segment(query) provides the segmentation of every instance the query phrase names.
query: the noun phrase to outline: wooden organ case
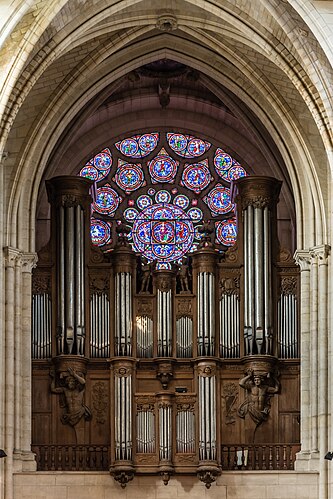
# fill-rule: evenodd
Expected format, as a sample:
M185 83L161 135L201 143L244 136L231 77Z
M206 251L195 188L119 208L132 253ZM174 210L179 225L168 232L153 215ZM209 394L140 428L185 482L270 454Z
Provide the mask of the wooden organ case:
M127 226L118 225L118 239L110 252L105 253L90 244L90 180L65 176L48 180L47 187L52 216L52 235L49 245L39 253L39 262L33 276L32 331L33 407L33 446L39 470L108 470L123 487L137 474L160 474L166 485L172 474L196 474L208 487L223 470L253 470L292 469L296 453L299 449L299 272L289 253L278 246L276 210L281 182L269 177L247 177L237 180L233 186L234 200L237 206L238 234L237 246L222 254L217 252L211 239L211 224L203 223L200 247L183 265L174 264L171 270L160 270L134 253L127 241Z

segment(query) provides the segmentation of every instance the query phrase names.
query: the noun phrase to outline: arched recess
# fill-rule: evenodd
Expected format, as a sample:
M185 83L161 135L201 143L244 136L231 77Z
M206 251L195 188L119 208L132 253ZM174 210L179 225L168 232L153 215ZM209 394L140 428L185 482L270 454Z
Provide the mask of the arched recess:
M190 43L186 45L176 38L179 45L172 49L167 49L168 44L174 44L175 40L169 35L161 35L156 41L153 54L147 43L139 43L122 54L122 63L115 57L113 68L107 58L110 53L103 54L103 59L107 61L109 74L100 62L98 73L90 73L96 68L94 63L76 78L71 79L71 87L63 94L63 89L55 92L49 106L33 125L34 134L21 149L21 157L17 162L18 167L17 172L22 171L17 177L14 183L15 188L24 185L24 196L28 195L27 183L36 176L33 189L32 201L29 210L30 214L35 213L35 200L43 168L63 131L85 106L90 114L98 102L98 94L119 78L140 65L160 58L162 54L166 57L185 63L219 81L248 106L266 129L275 142L282 155L290 175L295 197L298 227L298 246L303 246L303 237L312 246L325 239L326 227L322 224L324 203L318 191L318 181L315 177L315 158L305 146L305 140L301 135L292 115L287 117L286 108L274 106L267 89L259 87L260 82L256 81L258 94L251 96L241 88L243 82L235 84L235 79L218 71L203 61L209 60L208 53L203 48L199 58L197 49L195 58L191 58L194 48ZM22 228L21 235L30 223L32 231L34 215L28 224L24 217L26 213L25 203L19 202L20 196L17 192L10 200L13 207L21 205L23 216L18 215L18 226ZM304 218L313 223L306 226L306 233L302 234L301 223ZM9 226L15 228L16 208L14 208L12 219L8 218ZM306 191L308 200L317 192L317 201L304 203ZM16 236L12 233L11 245L16 246ZM312 203L316 208L316 216L311 210ZM87 101L92 102L91 108L87 107ZM29 245L31 250L34 244L31 239ZM124 65L124 56L130 60ZM78 97L75 86L80 88ZM253 99L260 97L260 104ZM148 52L144 56L143 51ZM298 195L301 190L302 196Z

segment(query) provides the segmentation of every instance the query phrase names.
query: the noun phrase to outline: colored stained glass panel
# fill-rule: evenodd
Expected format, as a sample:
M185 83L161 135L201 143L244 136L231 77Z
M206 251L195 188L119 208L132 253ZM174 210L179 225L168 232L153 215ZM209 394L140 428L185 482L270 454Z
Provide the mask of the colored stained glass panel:
M233 181L239 178L247 176L247 174L243 167L237 164L233 166L228 170L228 179L229 181Z
M169 192L165 190L161 190L156 194L155 199L157 203L167 203L170 201L171 197L170 193Z
M187 196L183 195L180 194L174 198L174 204L178 206L183 209L186 209L189 205L189 200Z
M192 221L180 207L166 203L149 206L143 210L134 223L132 232L134 249L144 254L148 260L152 260L156 259L163 263L180 260L192 247L194 236L194 229Z
M146 208L147 207L152 204L152 199L147 195L141 195L137 200L137 206L142 210Z
M212 179L208 166L207 160L206 162L188 165L186 165L182 175L182 185L195 192L198 193L208 186Z
M226 171L232 166L233 162L232 157L221 149L219 148L218 148L215 153L214 160L214 164L216 171L222 178L226 178Z
M136 219L139 213L136 209L132 208L127 208L124 212L124 216L125 220L130 221L132 221Z
M216 223L216 236L217 242L226 246L232 246L235 244L237 236L237 225L235 219L221 222Z
M177 154L183 157L197 157L205 153L211 147L211 143L195 137L188 135L179 134L173 133L166 133L167 137L168 143L172 150Z
M94 166L100 170L108 170L111 168L112 164L112 158L111 153L109 149L105 149L94 157Z
M116 148L123 154L128 157L137 158L144 157L151 153L156 147L158 143L159 137L159 133L146 133L148 134L138 135L120 141L115 144Z
M92 218L91 221L90 232L92 241L94 245L101 246L109 242L110 242L111 232L111 228L110 224L104 221Z
M145 184L143 172L140 165L122 162L120 159L118 163L118 168L115 176L113 180L117 183L117 185L127 193L134 191Z
M114 216L114 213L117 209L122 199L108 184L104 186L97 189L96 201L93 204L93 209L97 212L103 214L107 214L110 216Z
M163 148L160 152L152 161L148 162L148 167L151 178L153 183L162 183L166 182L171 183L173 182L176 175L179 163L173 159L168 155Z
M99 172L98 171L95 167L91 165L87 165L81 169L79 175L82 177L88 178L91 180L95 181L97 180L99 176Z
M219 184L217 184L209 193L209 194L202 199L206 202L214 217L215 216L223 214L230 212L234 207L231 201L230 194L230 190L227 188Z

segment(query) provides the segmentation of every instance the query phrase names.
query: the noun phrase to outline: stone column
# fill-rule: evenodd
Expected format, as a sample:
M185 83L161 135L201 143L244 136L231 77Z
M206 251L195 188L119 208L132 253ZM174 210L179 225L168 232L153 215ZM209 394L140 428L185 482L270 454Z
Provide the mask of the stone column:
M328 326L328 269L329 247L325 245L313 247L312 251L316 256L318 260L318 361L318 394L312 393L312 397L318 398L318 426L319 438L320 464L319 469L320 473L319 484L319 497L322 499L327 499L332 496L328 492L328 468L329 462L323 458L329 449L328 428L329 419L328 416L328 398L329 394L328 389L328 345L329 347L328 339L329 335Z
M15 324L14 320L15 314L15 269L16 261L21 253L16 249L7 247L4 251L5 253L5 317L5 347L4 351L5 355L4 361L5 375L4 383L5 401L5 419L4 424L5 430L4 449L7 454L5 466L5 498L10 499L13 497L13 457L14 445L15 423L15 377L14 342L15 334L20 333L15 330Z
M36 265L38 256L34 253L23 253L21 258L22 262L22 317L21 321L22 333L22 353L21 357L22 361L22 371L21 396L20 400L22 408L22 422L21 445L22 471L32 471L36 469L36 464L33 453L31 451L31 411L32 395L31 391L32 387L31 378L31 314L32 292L32 270Z
M310 459L311 439L311 422L310 397L311 382L310 371L310 312L311 308L310 285L310 267L311 257L309 251L301 250L296 250L294 257L296 262L300 267L301 272L300 281L300 356L302 360L300 368L301 400L300 408L301 416L301 439L302 447L297 456L296 469L305 471L309 469L308 460Z

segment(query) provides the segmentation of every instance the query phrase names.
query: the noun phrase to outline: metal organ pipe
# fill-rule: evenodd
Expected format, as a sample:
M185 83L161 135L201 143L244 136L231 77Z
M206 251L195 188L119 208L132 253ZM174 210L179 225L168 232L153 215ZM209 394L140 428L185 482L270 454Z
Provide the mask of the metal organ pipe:
M57 304L57 310L56 314L57 320L57 355L70 354L84 356L85 318L85 262L84 241L88 239L89 229L88 221L85 217L85 213L89 213L91 200L89 193L92 181L81 177L62 176L51 179L46 182L48 197L51 204L52 226L51 232L55 235L54 255L56 262Z
M206 363L200 363L198 367L199 379L198 387L199 389L199 461L215 461L217 457L216 451L217 445L216 439L217 435L216 430L216 386L215 365L211 365Z
M275 293L272 278L272 256L273 252L272 239L276 237L276 206L282 182L270 177L256 177L252 176L236 180L234 187L238 209L242 212L243 228L244 276L244 346L246 355L260 354L273 355L273 308L272 297Z
M197 292L198 296L197 305L198 327L198 349L199 355L214 355L215 351L214 345L215 339L215 275L209 272L201 272L198 274L197 285Z
M158 357L170 357L172 354L172 293L170 289L167 291L161 291L159 288L157 291L157 325L158 347Z
M132 353L132 293L132 287L131 274L128 272L116 273L115 280L115 353L119 356L130 356Z

